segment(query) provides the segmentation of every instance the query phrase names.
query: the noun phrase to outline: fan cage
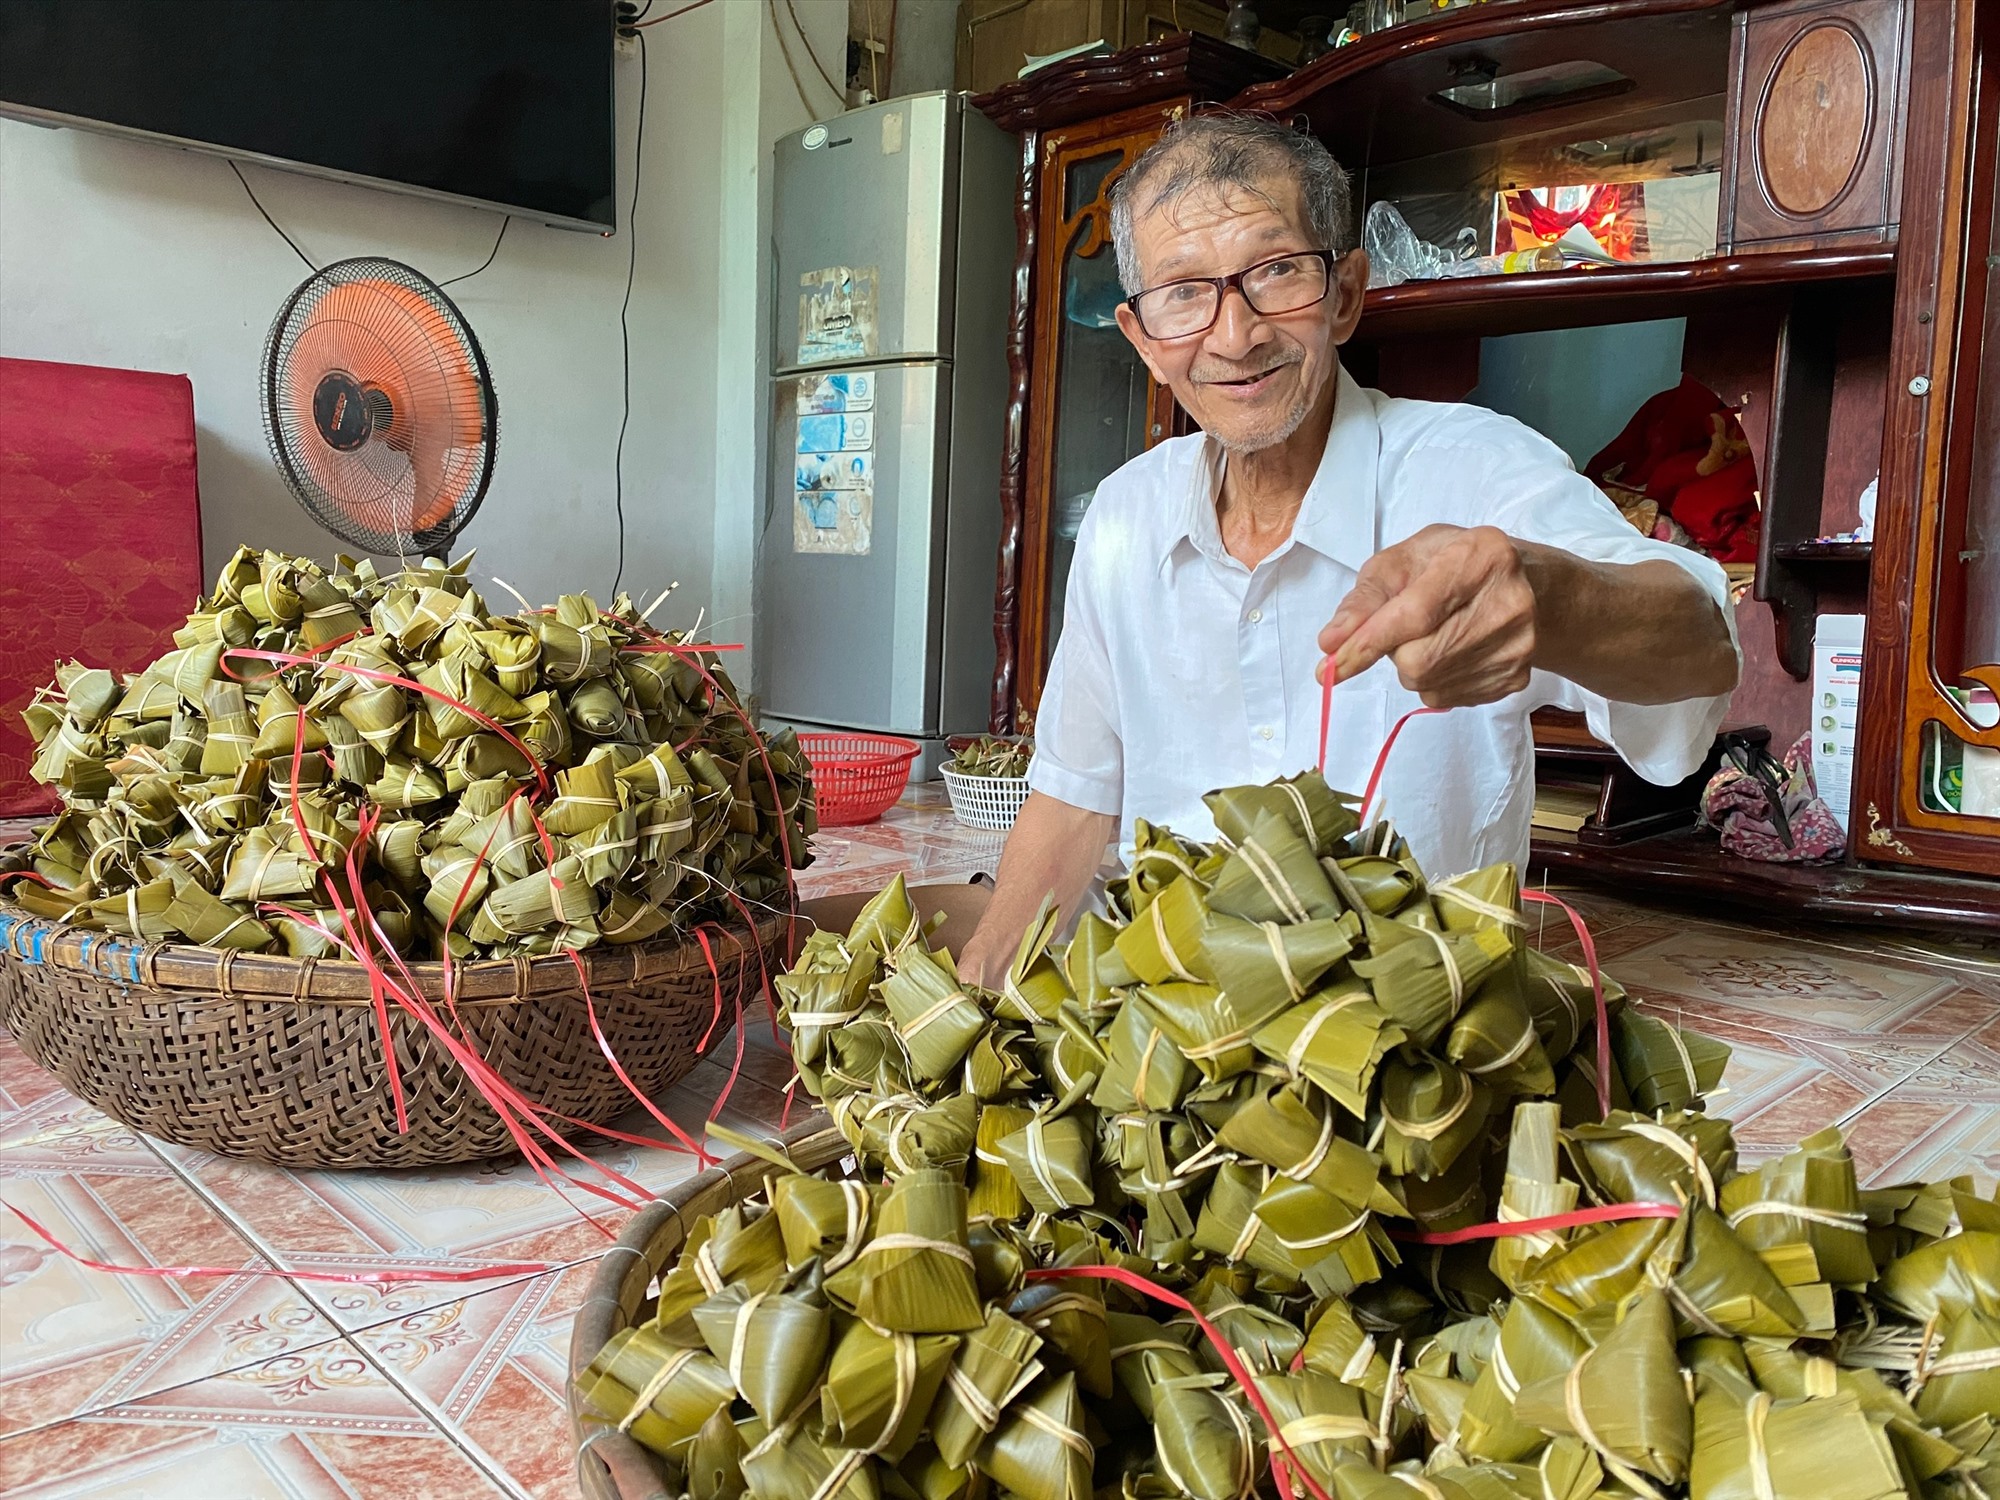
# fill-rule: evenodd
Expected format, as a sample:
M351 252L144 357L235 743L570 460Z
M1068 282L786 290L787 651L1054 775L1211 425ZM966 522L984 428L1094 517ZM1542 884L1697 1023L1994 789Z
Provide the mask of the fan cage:
M437 284L403 263L373 256L330 263L296 288L281 308L265 341L260 395L272 456L302 507L336 537L369 553L400 556L416 553L441 557L475 514L490 484L499 435L498 405L484 351L457 306ZM389 412L388 428L348 452L334 448L313 417L315 390L326 375L338 375L369 393L372 413Z

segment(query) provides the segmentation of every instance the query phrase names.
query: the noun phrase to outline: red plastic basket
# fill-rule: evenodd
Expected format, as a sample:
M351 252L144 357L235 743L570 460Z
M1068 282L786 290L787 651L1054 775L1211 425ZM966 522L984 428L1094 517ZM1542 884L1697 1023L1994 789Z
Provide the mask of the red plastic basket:
M856 825L875 821L900 798L908 782L911 766L922 747L911 741L893 736L854 733L800 732L797 740L810 762L820 824L824 826Z

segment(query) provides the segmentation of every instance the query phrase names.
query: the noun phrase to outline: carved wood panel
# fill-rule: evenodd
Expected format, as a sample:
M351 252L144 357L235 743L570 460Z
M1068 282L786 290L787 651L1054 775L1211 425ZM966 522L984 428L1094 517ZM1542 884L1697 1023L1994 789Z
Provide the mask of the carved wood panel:
M1190 104L1184 97L1041 134L1035 167L1032 294L1029 300L1026 437L1021 466L1018 530L1009 520L1005 536L1019 536L1010 562L1017 579L1012 602L1013 646L1011 661L1011 724L1029 722L1039 702L1052 643L1049 629L1057 503L1065 497L1056 494L1064 321L1064 269L1070 258L1110 255L1109 191L1112 185L1170 121L1184 116ZM1146 380L1144 446L1149 446L1174 432L1172 396ZM1073 175L1088 165L1093 175L1108 165L1083 201L1070 205ZM996 641L999 636L999 596L996 592ZM1002 687L996 676L996 719Z
M1917 0L1782 0L1743 12L1736 16L1731 59L1731 140L1725 167L1720 237L1723 250L1892 241L1897 233L1908 61L1908 28Z
M1965 538L1966 505L1975 487L1993 487L1992 409L1981 396L2000 379L2000 349L1989 344L1988 257L1996 249L1994 173L2000 162L2000 102L1992 89L2000 57L1988 7L1977 0L1927 0L1917 8L1913 36L1909 179L1889 367L1889 397L1871 598L1896 604L1871 612L1863 669L1862 716L1849 846L1855 857L2000 874L2000 820L1937 811L1924 805L1925 745L1938 727L1975 746L2000 750L2000 728L1975 724L1947 689L1968 680L2000 691L2000 666L1966 658L1965 590L1983 575Z

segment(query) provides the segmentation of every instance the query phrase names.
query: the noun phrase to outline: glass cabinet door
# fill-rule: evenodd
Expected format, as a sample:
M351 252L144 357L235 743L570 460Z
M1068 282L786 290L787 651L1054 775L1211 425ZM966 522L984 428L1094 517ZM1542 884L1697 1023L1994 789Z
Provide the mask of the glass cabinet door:
M1130 111L1049 134L1041 144L1037 212L1039 241L1034 284L1034 336L1022 534L1016 688L1017 708L1032 717L1062 625L1063 604L1078 531L1100 481L1168 433L1172 396L1157 386L1115 321L1122 297L1110 224L1109 195L1113 184L1170 121L1185 113L1185 100Z
M1112 175L1125 164L1124 154L1114 149L1087 156L1066 171L1064 239L1060 263L1054 381L1054 418L1049 509L1045 661L1060 634L1064 597L1076 537L1098 482L1148 446L1149 407L1153 383L1143 362L1117 325L1114 312L1123 297L1106 212L1090 212L1106 200Z

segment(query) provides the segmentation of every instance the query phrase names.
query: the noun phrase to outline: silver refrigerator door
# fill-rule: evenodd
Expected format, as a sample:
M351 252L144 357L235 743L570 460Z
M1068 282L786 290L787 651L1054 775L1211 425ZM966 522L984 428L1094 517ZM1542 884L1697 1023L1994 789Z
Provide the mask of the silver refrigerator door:
M838 116L779 141L775 148L773 370L950 357L953 332L951 296L957 233L959 139L963 101L947 92L909 96Z
M765 712L775 718L922 737L938 733L947 505L942 503L951 413L948 368L931 362L862 368L838 367L773 381L771 480L761 536L757 649ZM870 405L857 411L800 413L800 405L840 405L860 381ZM806 452L801 452L801 420L809 423Z

